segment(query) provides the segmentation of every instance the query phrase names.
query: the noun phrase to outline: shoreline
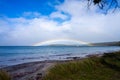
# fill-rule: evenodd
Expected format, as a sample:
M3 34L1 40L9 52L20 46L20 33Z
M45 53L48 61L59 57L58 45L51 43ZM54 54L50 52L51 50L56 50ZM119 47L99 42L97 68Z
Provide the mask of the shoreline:
M15 65L2 68L0 68L1 69L7 71L13 79L14 80L28 80L32 78L34 80L35 78L38 74L42 74L43 77L51 67L52 68L55 64L59 63L63 63L73 61L83 60L83 59L94 56L99 57L100 57L104 54L107 53L111 53L109 52L105 52L101 54L97 53L99 54L94 54L90 55L92 54L85 56L87 57L82 58L84 57L69 57L69 60L49 60L41 61L29 62ZM113 51L111 52L115 52L117 51Z
M33 78L33 79L38 75L36 74L40 74L41 73L43 77L46 73L47 73L48 69L54 66L55 64L60 63L69 62L74 60L61 60L63 61L57 60L48 60L50 61L45 60L47 61L42 61L32 62L20 64L6 67L5 68L1 68L1 70L4 70L8 72L13 79L14 80L27 80L25 79L30 80L28 79Z
M86 58L92 56L97 56L98 57L103 55L101 54L92 54L94 55L89 55L83 58L79 57L69 57L72 59L66 60L48 60L42 61L30 62L19 64L6 67L2 68L0 68L1 69L7 71L13 79L14 80L26 80L27 79L28 80L32 78L32 79L36 79L34 78L38 75L36 74L42 74L43 77L51 67L52 68L55 64L60 63L64 63L72 61L78 61Z
M2 68L11 67L9 66L14 66L27 63L41 62L50 61L66 61L70 60L77 59L85 58L90 55L102 55L104 53L115 52L117 51L109 51L105 52L101 52L89 53L86 54L85 52L85 54L83 53L84 54L83 57L81 53L81 57L80 55L76 56L78 55L73 56L75 55L71 56L67 56L63 57L65 55L67 54L61 54L59 57L60 58L53 59L55 58L51 59L47 59L39 60L40 59L36 60L31 60L32 59L38 59L34 57L33 58L29 58L28 56L28 58L24 58L23 56L23 58L19 60L18 58L18 60L16 59L6 60L9 61L11 62L7 62L9 64L6 64L6 61L5 61L5 65L4 62L4 61L0 61L1 62L4 64L4 65L0 65L0 70ZM54 58L56 56L57 57L59 56L57 55L58 56L54 55ZM69 55L68 53L67 55ZM28 59L28 60L27 61L27 59ZM22 60L24 61L21 61ZM14 63L14 61L15 61L15 62ZM61 57L61 56L62 56L62 57ZM29 59L30 59L30 60L29 60Z
M42 62L64 62L64 61L74 60L74 59L82 59L91 56L91 55L96 55L97 56L103 55L104 53L109 53L109 52L116 52L116 51L103 52L103 53L97 52L92 54L88 54L84 56L68 56L64 58L54 59L52 60L52 59L48 59L48 60L36 60L36 61L32 61L31 60L27 62L27 61L25 62L25 61L17 63L14 64L14 62L13 62L13 64L10 64L10 65L0 65L0 70L1 68L12 67L12 66L17 66L17 65L24 65L24 64L29 64L29 63L39 63L39 62L42 63ZM16 61L17 59L15 61ZM63 54L64 55L64 54ZM14 60L13 60L14 61Z

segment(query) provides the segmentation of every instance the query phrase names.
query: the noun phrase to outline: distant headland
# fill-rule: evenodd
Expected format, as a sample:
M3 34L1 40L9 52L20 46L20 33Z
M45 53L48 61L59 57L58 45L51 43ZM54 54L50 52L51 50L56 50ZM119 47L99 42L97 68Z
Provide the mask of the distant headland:
M94 43L90 43L90 45L84 45L86 44L81 45L77 44L79 45L75 44L53 44L43 45L46 46L56 46L54 47L61 46L67 46L65 47L69 46L73 47L71 46L76 47L74 46L78 47L82 46L80 47L87 46L120 46L120 41L114 41L112 42L106 42Z

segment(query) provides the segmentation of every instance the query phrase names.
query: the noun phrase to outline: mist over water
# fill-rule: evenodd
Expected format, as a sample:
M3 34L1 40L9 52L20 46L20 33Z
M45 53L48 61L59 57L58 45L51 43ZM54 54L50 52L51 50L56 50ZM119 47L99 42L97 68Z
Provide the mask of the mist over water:
M8 46L1 46L0 49L0 67L3 67L13 65L29 62L39 61L50 60L67 60L68 57L85 57L86 55L95 54L99 54L97 53L102 54L103 52L107 52L116 51L120 50L120 47L116 46L108 46L104 47L106 46L94 47L96 46L89 47L85 46L83 47L81 46L79 47L75 46L77 47L73 46L10 46L12 47Z

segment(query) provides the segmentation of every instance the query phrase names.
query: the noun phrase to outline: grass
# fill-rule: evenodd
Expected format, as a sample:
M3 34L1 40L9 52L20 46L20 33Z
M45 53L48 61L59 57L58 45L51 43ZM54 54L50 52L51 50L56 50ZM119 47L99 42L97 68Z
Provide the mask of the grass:
M43 80L120 80L120 52L117 52L113 53L109 53L109 54L107 53L105 54L101 57L92 57L84 59L80 61L73 61L65 63L60 64L56 64L53 68L49 70L48 74L45 76Z
M0 70L0 80L11 80L11 78L6 71L2 70Z

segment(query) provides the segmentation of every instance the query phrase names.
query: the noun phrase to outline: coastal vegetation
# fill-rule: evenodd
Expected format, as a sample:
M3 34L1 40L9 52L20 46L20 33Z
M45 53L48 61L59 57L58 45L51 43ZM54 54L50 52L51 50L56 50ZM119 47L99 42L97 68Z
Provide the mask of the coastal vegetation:
M64 63L60 64L59 63L55 65L52 69L50 69L46 76L45 75L44 80L114 80L112 79L117 80L119 80L120 78L120 52L114 52L112 53L105 53L102 57L92 56L88 58L86 58L82 60L78 60Z
M12 80L8 73L6 71L2 70L0 70L0 80Z

